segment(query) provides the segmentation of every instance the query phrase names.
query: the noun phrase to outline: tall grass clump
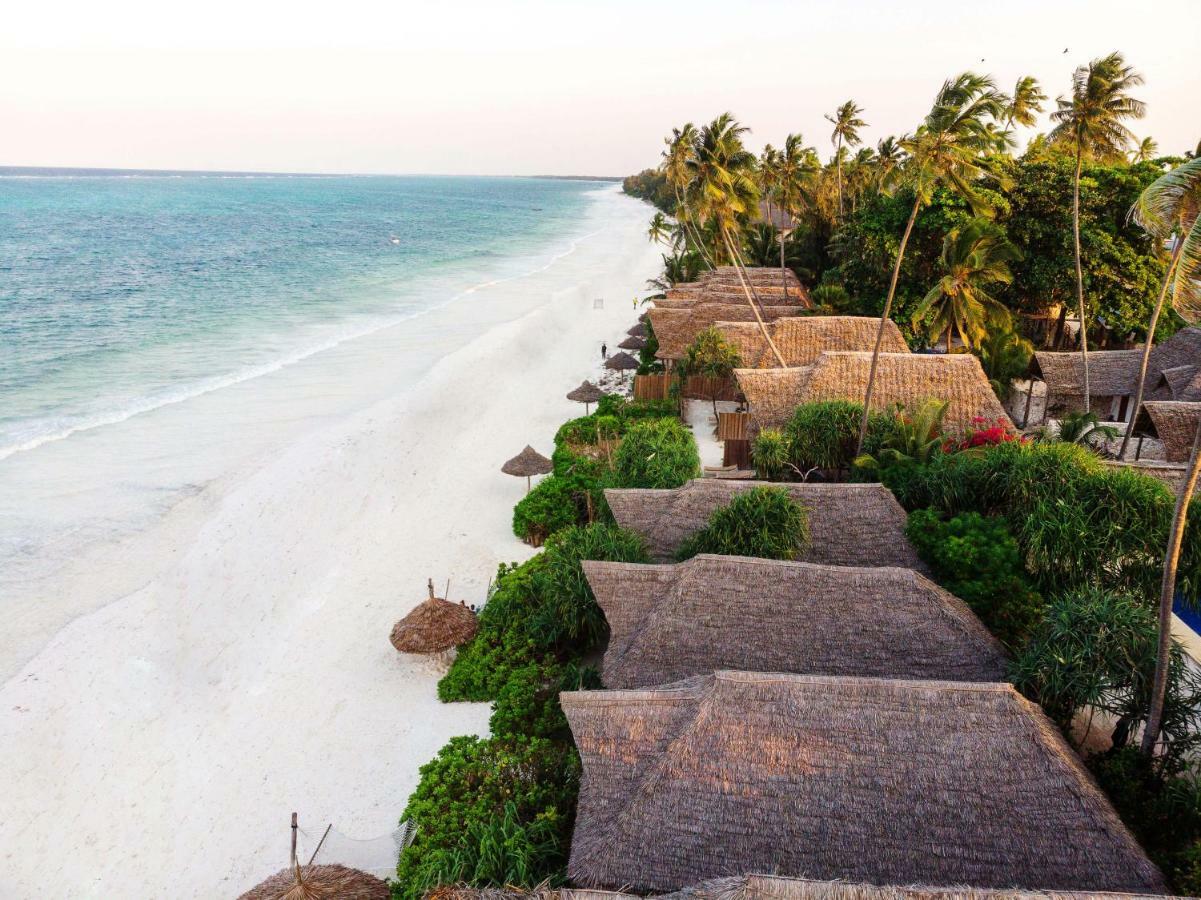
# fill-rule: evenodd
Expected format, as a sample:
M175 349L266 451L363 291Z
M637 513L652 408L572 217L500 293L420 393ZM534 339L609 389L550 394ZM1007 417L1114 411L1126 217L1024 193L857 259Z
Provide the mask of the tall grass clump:
M638 423L628 429L615 455L613 470L613 486L625 488L676 488L700 474L700 460L693 434L676 419L657 419Z
M806 508L792 499L786 488L760 486L737 494L728 505L715 509L705 527L684 541L677 553L677 559L682 561L703 553L785 560L792 560L803 554L809 545L808 516Z
M862 404L836 400L810 403L799 405L783 431L788 445L788 462L802 474L816 470L843 477L850 469L855 455ZM873 412L869 418L869 430L864 452L873 453L894 429L895 415Z

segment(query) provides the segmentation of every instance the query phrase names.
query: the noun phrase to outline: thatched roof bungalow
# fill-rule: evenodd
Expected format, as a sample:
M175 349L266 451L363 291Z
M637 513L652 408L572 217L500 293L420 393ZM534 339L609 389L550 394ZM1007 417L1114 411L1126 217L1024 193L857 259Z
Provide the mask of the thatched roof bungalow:
M1201 402L1201 365L1183 365L1163 370L1158 381L1154 386L1156 390L1154 395L1161 398L1185 402Z
M887 410L899 405L909 408L931 398L949 402L943 428L954 433L969 430L978 419L1011 423L975 356L968 354L937 354L881 353L873 397L873 409ZM797 406L804 403L829 400L844 400L861 403L865 394L872 354L868 352L823 352L813 365L784 369L736 369L734 375L748 402L752 422L759 428L782 428L791 418Z
M761 872L870 883L1160 893L1165 883L1053 724L1008 684L846 678L724 671L651 690L566 692L560 695L584 768L567 876L578 886L651 892L676 890L731 873Z
M695 305L682 309L653 308L649 312L651 324L659 346L655 357L667 361L682 360L700 332L720 322L750 322L757 329L754 312L746 302L731 304ZM762 307L761 314L767 322L787 316L794 316L797 310L795 306L769 306Z
M1157 438L1164 444L1166 460L1170 463L1186 463L1189 459L1198 424L1201 419L1201 403L1176 401L1149 401L1144 403L1134 425L1134 431Z
M603 664L604 683L611 688L650 687L726 669L813 674L994 682L1006 677L1006 655L1001 645L963 602L912 569L847 567L730 556L701 555L677 565L647 565L584 561L583 570L611 629Z
M855 316L794 316L777 319L768 325L768 331L788 366L812 365L824 351L873 351L881 319ZM736 346L745 368L775 368L778 364L756 322L716 322L725 339ZM892 353L909 353L909 347L893 320L886 320L881 352Z
M1096 351L1088 353L1091 406L1102 415L1121 421L1129 419L1132 413L1127 399L1135 393L1143 354L1143 349ZM1170 339L1152 348L1148 363L1147 388L1151 399L1177 399L1171 383L1180 384L1185 375L1180 371L1173 372L1171 380L1164 377L1168 371L1201 365L1201 327L1191 326L1181 330ZM1048 410L1056 413L1083 410L1083 356L1078 352L1054 352L1040 351L1035 353L1031 371L1047 383Z
M923 565L905 536L906 513L889 490L879 483L790 483L777 486L786 488L793 499L807 508L810 544L801 559L806 562L851 566L891 566L923 570ZM671 560L683 541L705 527L714 510L728 505L738 492L771 484L765 481L712 479L694 479L679 488L663 490L645 489L605 489L605 496L618 525L642 535L653 559Z

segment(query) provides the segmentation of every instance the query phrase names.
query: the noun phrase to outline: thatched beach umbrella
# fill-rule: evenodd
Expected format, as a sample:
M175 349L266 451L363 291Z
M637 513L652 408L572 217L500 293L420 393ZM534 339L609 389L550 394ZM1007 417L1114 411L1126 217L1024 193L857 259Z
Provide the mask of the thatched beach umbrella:
M634 351L643 349L646 345L646 340L640 337L630 336L619 343L618 347L622 349Z
M472 639L479 627L475 614L462 603L455 603L435 597L432 579L428 583L429 597L411 611L393 627L390 637L391 643L400 653L431 654L444 653Z
M507 461L502 467L501 471L505 474L527 478L527 494L530 489L532 476L550 473L553 469L552 461L534 450L531 446L527 445L521 453Z
M604 392L598 387L586 379L581 385L566 395L566 398L575 402L580 402L585 404L586 410L586 416L589 412L589 405L600 400L604 396Z
M635 370L639 367L639 363L629 353L623 352L619 352L608 358L605 363L605 368L622 372L622 378L623 384L625 379L625 371L631 370Z
M341 865L299 865L296 854L296 814L292 813L292 864L241 895L238 900L339 900L390 900L390 890L386 882L367 873Z
M648 333L645 324L641 321L627 330L627 335L633 337L648 338Z

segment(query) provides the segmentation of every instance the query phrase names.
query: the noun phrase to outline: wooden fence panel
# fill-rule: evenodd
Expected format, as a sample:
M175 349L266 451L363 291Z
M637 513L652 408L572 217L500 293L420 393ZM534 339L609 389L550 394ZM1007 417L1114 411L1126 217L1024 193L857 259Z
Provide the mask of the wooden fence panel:
M717 418L718 422L716 437L718 441L743 441L748 440L749 414L744 412L719 412Z
M701 376L689 376L685 379L683 395L686 399L696 399L726 401L736 401L742 398L736 382L733 378L724 379Z
M666 399L669 395L669 390L671 375L665 374L635 375L633 395L635 400L659 400Z

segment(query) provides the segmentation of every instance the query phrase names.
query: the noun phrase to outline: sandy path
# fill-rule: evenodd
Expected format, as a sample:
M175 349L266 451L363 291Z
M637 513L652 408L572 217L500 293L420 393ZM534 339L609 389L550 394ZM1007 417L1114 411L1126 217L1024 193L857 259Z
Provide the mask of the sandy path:
M529 555L510 533L510 512L525 483L499 474L500 463L529 442L548 453L555 427L578 410L562 394L594 373L598 340L617 341L634 316L628 300L654 271L655 252L638 233L599 235L609 249L604 262L583 270L577 286L442 360L414 391L371 408L302 441L247 476L209 486L195 527L164 529L162 574L132 594L70 623L0 691L0 764L6 777L0 825L0 897L231 897L286 862L288 813L295 809L311 830L330 822L355 837L374 837L393 828L420 767L452 735L486 730L487 706L437 703L432 665L400 658L386 641L390 625L423 596L426 576L452 580L451 598L478 602L498 562ZM610 298L604 310L593 309L593 296Z

